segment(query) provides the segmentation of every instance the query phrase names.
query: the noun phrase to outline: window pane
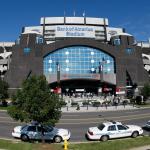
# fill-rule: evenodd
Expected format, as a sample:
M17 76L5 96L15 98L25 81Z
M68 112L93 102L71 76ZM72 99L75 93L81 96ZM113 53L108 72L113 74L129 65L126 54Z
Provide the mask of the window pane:
M126 127L121 125L117 125L119 131L120 130L126 130L127 128Z
M27 130L27 131L31 131L36 132L36 126L29 126Z
M115 131L116 130L116 126L114 125L108 127L108 131Z
M103 52L101 49L97 49L89 47L83 46L74 46L70 47L59 49L51 53L45 57L43 61L44 67L44 74L45 76L48 75L50 76L52 74L56 76L57 76L57 70L56 63L59 63L60 65L60 69L61 75L66 74L70 75L75 74L73 75L77 78L93 78L93 74L99 74L98 68L100 67L100 64L103 64L103 69L104 73L110 74L114 73L114 58L109 55L108 54Z

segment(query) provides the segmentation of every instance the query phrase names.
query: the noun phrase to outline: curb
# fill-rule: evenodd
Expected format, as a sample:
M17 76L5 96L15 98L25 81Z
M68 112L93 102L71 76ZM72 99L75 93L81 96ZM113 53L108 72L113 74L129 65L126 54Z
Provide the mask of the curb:
M0 137L0 140L12 141L18 143L16 142L20 142L20 140L19 139L7 138Z
M150 107L145 107L135 106L131 108L123 108L119 109L121 108L117 109L109 109L109 108L101 110L100 108L96 109L95 107L95 110L75 110L71 111L67 110L69 111L66 110L67 108L66 109L65 107L65 111L61 110L63 114L64 113L80 113L95 112L104 112L108 111L106 112L119 111L131 110L142 109L150 109ZM7 110L1 110L0 108L0 112L7 112Z
M108 106L107 109L99 109L101 108L100 106L97 110L95 107L95 110L90 110L90 107L89 110L85 110L79 109L81 110L76 110L76 109L72 111L68 110L69 111L65 110L68 108L64 107L65 111L61 111L66 113L68 113L66 112L74 113L78 112L76 113L81 112L95 112L104 111L102 112L109 111L119 111L130 110L143 109L150 109L150 107L143 107L135 106L133 107L130 105L128 105L132 107L129 108L118 108L110 109Z
M1 110L0 108L0 112L7 112L7 110Z
M101 107L98 107L98 110L97 108L93 109L93 106L91 111L90 108L88 110L84 109L86 108L85 106L83 110L81 106L81 109L80 110L76 110L76 108L70 108L70 111L69 108L67 112L67 107L64 107L63 110L61 108L62 113L80 113L95 112L104 112L108 111L106 112L110 111L108 112L114 111L118 111L133 110L141 109L145 109L148 107L144 108L136 107L137 106L132 107L133 106L129 105L130 107L125 107L127 108L120 107L122 108L118 107L117 108L110 106L112 107L107 107L107 109L104 109L104 106L101 110Z
M98 143L101 141L90 141L86 140L86 141L79 142L75 141L70 142L68 141L69 144L83 144L94 143ZM23 142L19 139L7 138L4 138L0 137L0 140L4 140L11 141L16 143ZM134 139L130 137L126 137L128 138L123 138L117 139L118 141L121 140ZM136 138L149 137L149 135L147 135L141 136L143 135L140 136ZM109 140L106 142L113 142L117 140L115 140L111 139L113 140ZM63 144L63 142L59 143L51 143L54 144ZM142 145L142 147L143 147L143 146Z

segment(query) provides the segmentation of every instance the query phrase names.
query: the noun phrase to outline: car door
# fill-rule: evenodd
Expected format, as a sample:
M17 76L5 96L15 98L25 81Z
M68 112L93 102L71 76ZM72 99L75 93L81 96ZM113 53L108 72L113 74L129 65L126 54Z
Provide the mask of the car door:
M126 137L131 135L131 131L129 131L128 127L123 125L117 125L118 130L119 134L118 132L119 137Z
M38 139L38 135L39 137L36 126L28 126L27 130L27 134L30 139Z
M107 130L107 134L108 134L110 138L117 138L118 136L118 131L116 127L116 125L111 125L109 126L108 126Z
M45 139L44 136L44 132L41 126L37 126L38 138L38 139L42 140L42 138Z
M46 135L45 133L45 138L49 140L53 140L53 139L56 134L53 127L51 126L45 126L44 129L46 132L45 131Z
M46 140L52 140L54 136L53 134L54 133L50 131L53 131L48 128L49 127L43 126L38 126L38 131L41 139L44 138ZM43 136L43 137L42 138L42 136Z

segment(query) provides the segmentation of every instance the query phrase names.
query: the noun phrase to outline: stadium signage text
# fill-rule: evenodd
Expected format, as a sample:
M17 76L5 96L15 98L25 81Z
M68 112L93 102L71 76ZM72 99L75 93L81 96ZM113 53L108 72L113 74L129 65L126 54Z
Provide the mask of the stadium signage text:
M93 38L95 30L95 29L91 27L76 26L57 26L56 29L56 33L59 35L61 35L65 37L90 37L92 36Z

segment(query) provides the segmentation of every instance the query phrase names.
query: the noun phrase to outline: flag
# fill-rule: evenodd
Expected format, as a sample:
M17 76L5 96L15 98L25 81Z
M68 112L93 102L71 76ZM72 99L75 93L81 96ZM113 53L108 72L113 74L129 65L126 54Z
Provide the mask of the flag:
M74 10L73 14L74 16L74 18L76 14Z
M83 13L83 17L85 17L85 10Z

